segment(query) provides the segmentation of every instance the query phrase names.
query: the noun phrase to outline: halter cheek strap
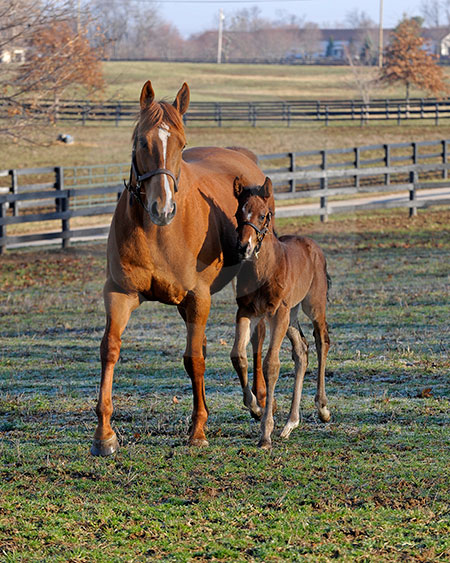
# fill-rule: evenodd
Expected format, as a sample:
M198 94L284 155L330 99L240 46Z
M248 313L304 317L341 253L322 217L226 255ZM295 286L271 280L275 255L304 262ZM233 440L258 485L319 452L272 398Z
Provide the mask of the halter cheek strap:
M260 251L263 240L269 230L269 225L271 220L272 214L270 210L266 215L264 220L265 220L263 227L260 229L253 223L249 221L245 221L241 224L251 226L255 231L257 235L257 244L255 248L254 254L257 259Z
M170 170L163 168L159 168L140 175L138 169L136 159L136 152L134 147L132 153L130 176L128 184L124 181L124 186L130 193L140 204L147 212L149 211L142 200L141 193L141 187L143 182L156 175L166 175L172 178L174 185L174 191L178 193L178 181L175 175ZM132 187L132 177L134 173L136 181L136 185Z

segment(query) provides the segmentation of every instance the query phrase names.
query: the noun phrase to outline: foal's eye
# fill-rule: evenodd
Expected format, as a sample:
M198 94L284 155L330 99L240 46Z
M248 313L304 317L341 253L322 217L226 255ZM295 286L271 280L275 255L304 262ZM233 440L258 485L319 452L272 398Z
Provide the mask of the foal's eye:
M262 216L261 214L259 218L261 222L262 221L265 219L265 214L262 214Z

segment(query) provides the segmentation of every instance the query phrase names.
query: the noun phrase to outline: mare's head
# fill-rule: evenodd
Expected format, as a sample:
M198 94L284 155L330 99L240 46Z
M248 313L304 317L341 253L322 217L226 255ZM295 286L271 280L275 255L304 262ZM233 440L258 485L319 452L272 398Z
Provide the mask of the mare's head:
M133 150L131 180L131 189L137 194L137 198L148 213L152 222L159 226L169 225L176 213L176 199L175 194L178 188L178 179L180 174L183 149L186 143L182 119L182 115L187 111L189 104L189 91L188 84L184 83L172 104L163 101L156 102L151 82L147 81L143 86L140 98L140 113L138 122L133 133Z
M238 200L238 209L236 213L238 238L237 247L239 255L242 260L250 260L253 256L257 256L262 244L264 238L268 232L272 230L271 220L274 213L274 204L272 184L270 178L266 177L264 184L261 186L245 187L239 178L235 178L234 183L234 191L235 195Z

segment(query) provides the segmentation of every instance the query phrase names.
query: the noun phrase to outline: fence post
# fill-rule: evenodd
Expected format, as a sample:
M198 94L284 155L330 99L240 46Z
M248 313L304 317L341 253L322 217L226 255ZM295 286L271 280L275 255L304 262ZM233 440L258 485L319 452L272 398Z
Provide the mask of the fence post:
M6 203L0 202L0 255L3 254L6 249L6 225L1 224L1 220L5 217L5 207Z
M64 249L68 247L70 243L70 234L69 219L62 216L62 248ZM58 191L62 191L64 188L64 173L62 167L55 167L55 189ZM56 211L65 214L68 210L68 199L64 197L65 198L56 198Z
M398 103L397 120L397 125L400 125L401 117L401 107L400 103Z
M409 198L410 202L416 202L416 189L417 177L417 173L415 170L410 172L410 182L412 186L409 191ZM409 217L413 217L417 215L417 208L415 205L411 207L409 207Z
M448 154L447 145L447 141L443 139L442 144L442 162L445 166L447 163ZM445 167L442 172L442 178L447 180L448 176L448 171Z
M291 123L291 107L289 103L287 106L287 126L290 127Z
M355 155L354 161L354 165L356 171L360 168L360 148L355 146L354 151L354 157ZM355 187L359 188L360 186L360 178L359 174L355 174Z
M14 194L18 194L18 186L17 171L13 169L9 171L9 172L11 176L11 185L10 192ZM19 214L19 201L15 201L10 204L11 209L12 207L12 212L13 216L18 216Z
M328 222L327 196L322 196L324 197L320 197L320 218L321 222ZM321 166L321 170L326 171L327 169L327 154L326 150L321 150L322 159ZM320 185L321 189L326 190L328 186L328 180L327 176L320 179Z
M437 102L435 105L435 125L437 126L439 123L439 105Z
M121 103L119 102L116 106L115 124L117 128L119 126L119 122L121 117Z
M391 158L390 145L385 143L384 148L384 153L385 151L384 159L385 165L388 169L389 168L391 164ZM390 183L390 174L388 173L386 174L385 175L385 185L389 185Z
M220 103L215 103L215 120L217 123L218 127L221 127L222 125L222 107Z
M387 98L385 101L385 107L386 119L388 120L390 116L389 115L389 101Z
M289 168L290 172L294 173L296 168L295 157L295 153L290 151L289 156L290 164ZM296 182L294 178L293 177L290 181L290 190L293 194L296 190Z
M325 122L326 126L328 126L329 116L329 112L328 105L326 105L325 110Z

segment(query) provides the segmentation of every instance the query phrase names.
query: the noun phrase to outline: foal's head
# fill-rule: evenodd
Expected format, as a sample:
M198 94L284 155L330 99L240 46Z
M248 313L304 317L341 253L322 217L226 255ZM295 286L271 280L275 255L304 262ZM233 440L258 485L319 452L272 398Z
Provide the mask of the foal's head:
M272 186L272 182L267 176L262 186L248 187L243 186L240 178L235 178L234 183L234 193L238 200L238 209L236 213L236 217L238 225L237 230L238 237L237 250L242 260L250 260L253 256L257 256L264 238L268 232L273 230L271 219L274 213L274 204Z
M138 185L139 198L154 224L161 226L168 225L172 220L176 212L175 193L178 189L177 180L180 174L182 155L186 142L182 120L182 115L187 111L189 104L189 88L185 82L180 89L173 103L155 101L155 93L149 80L143 86L140 98L140 117L133 134L133 152L131 184L134 189Z

